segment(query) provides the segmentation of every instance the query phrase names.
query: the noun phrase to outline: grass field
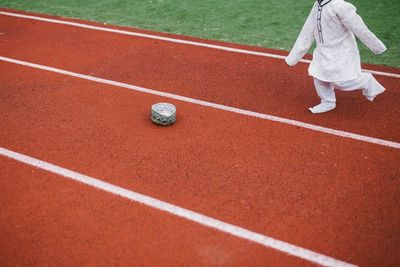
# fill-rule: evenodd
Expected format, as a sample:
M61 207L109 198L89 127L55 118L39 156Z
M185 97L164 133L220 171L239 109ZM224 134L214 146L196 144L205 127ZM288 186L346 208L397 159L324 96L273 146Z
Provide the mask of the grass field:
M117 0L49 0L36 1L16 0L0 0L0 7L16 9L83 19L120 25L133 26L141 28L200 37L238 43L286 50L290 50L313 3L312 0L305 1L291 0L256 0L250 1L234 0L228 1L206 0L201 1L187 0L143 0L139 1ZM357 7L359 12L369 27L388 47L389 51L380 56L375 56L364 45L360 44L360 48L363 62L391 66L400 67L400 20L398 16L400 12L400 5L398 0L375 1L371 0L351 0Z

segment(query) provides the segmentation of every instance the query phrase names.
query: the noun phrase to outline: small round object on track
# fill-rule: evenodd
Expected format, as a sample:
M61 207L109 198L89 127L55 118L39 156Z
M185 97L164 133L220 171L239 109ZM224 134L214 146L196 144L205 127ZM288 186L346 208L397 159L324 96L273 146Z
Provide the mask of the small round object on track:
M151 118L153 122L159 125L166 126L172 124L176 121L176 108L173 104L167 103L156 103L158 104L153 104L151 110Z

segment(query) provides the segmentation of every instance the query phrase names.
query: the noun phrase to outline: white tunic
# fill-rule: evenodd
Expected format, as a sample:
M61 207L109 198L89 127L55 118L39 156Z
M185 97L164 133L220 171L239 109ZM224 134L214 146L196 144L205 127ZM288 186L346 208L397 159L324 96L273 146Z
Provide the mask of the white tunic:
M316 48L313 53L313 59L309 67L309 75L326 82L338 82L356 79L361 73L361 66L359 52L355 37L356 35L374 54L380 54L386 51L386 47L366 26L360 16L356 13L356 9L353 5L342 0L324 0L319 3L315 3L298 37L292 50L285 60L288 65L293 66L305 55L315 40L317 43Z

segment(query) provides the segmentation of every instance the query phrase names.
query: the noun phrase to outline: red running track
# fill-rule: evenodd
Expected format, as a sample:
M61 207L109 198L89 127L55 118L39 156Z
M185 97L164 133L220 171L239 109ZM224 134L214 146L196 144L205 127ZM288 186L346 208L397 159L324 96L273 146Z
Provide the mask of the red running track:
M400 150L315 132L304 129L127 90L8 63L0 62L0 112L1 116L0 147L29 155L210 216L344 261L363 266L394 266L399 264L400 212L398 208L400 183ZM294 69L288 69L281 60L227 52L122 35L9 17L0 15L4 33L1 37L0 55L8 57L200 99L388 140L399 142L399 78L377 77L389 90L371 104L358 93L338 94L339 105L335 111L321 116L310 115L305 109L317 101L310 78L306 76L306 63ZM134 263L152 266L168 265L214 266L303 266L309 263L260 246L68 181L62 178L1 157L2 209L0 220L1 241L0 263L7 265L100 265L128 265ZM178 108L178 123L168 128L155 127L148 119L150 104L159 101L173 102Z

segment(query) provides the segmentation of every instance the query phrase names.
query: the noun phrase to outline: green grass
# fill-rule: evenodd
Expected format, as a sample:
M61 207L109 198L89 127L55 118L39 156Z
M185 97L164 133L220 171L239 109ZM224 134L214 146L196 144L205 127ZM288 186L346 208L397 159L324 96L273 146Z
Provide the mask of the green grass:
M0 0L0 6L16 9L83 19L119 25L132 26L142 28L219 40L231 42L286 50L290 50L314 1L312 0L233 0L227 1L217 0L80 0ZM400 20L398 14L400 14L400 7L399 0L387 0L383 1L369 0L348 0L355 5L368 26L388 47L389 51L380 56L374 56L364 45L360 44L362 62L400 67Z

